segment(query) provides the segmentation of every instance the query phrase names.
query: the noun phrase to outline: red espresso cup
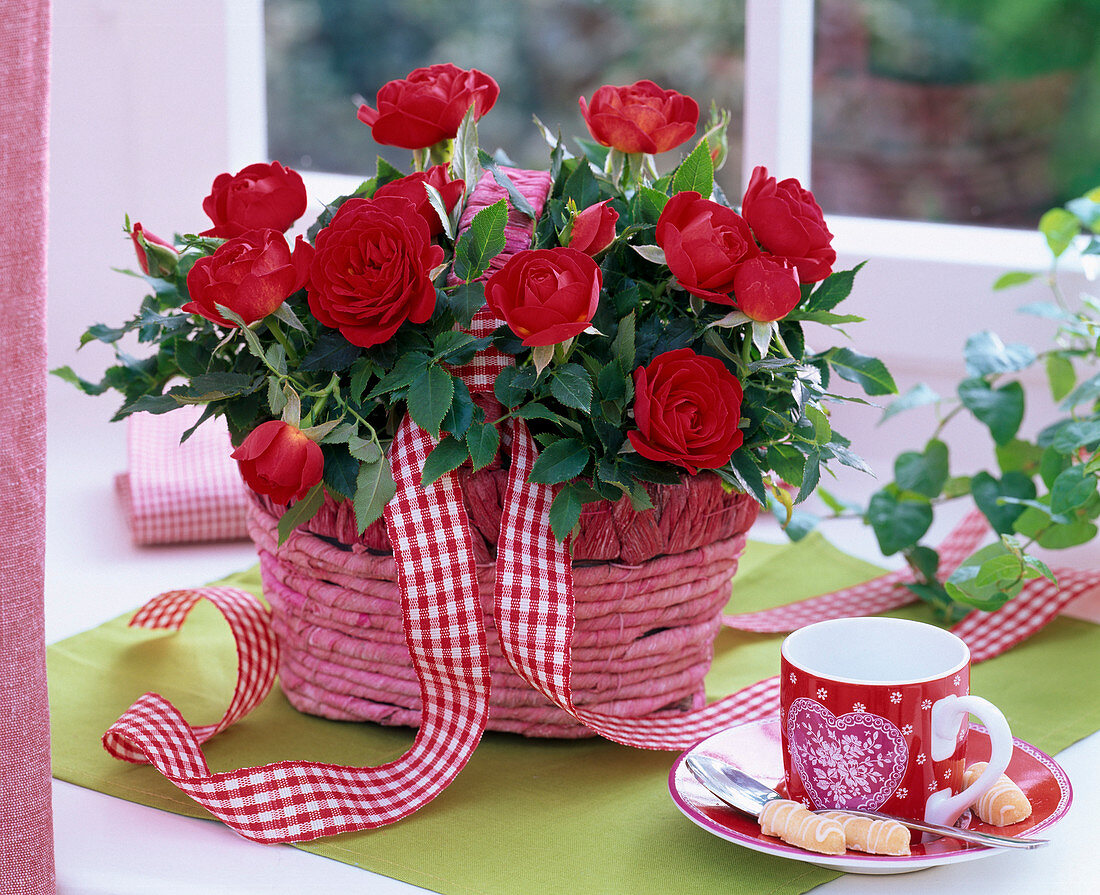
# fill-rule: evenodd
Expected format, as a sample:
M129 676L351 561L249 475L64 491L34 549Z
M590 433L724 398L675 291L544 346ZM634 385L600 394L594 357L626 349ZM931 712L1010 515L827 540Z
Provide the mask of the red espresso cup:
M1013 740L1004 715L989 701L969 694L970 650L960 638L935 626L901 619L868 617L831 620L803 627L788 636L782 645L781 726L787 797L817 809L862 809L949 825L996 783L1011 759ZM986 770L970 787L962 787L970 713L988 727L992 752Z

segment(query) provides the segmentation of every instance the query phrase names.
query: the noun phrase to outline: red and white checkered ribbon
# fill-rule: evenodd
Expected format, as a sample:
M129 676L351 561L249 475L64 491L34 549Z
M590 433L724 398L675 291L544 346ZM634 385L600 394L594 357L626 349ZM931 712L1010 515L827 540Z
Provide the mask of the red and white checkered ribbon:
M421 684L422 722L413 746L397 760L375 768L352 768L305 762L287 762L217 774L209 772L199 744L256 704L270 687L278 650L259 601L241 592L218 587L163 595L137 616L159 626L177 627L199 596L211 598L227 616L238 644L240 681L229 711L219 724L193 729L166 700L152 693L141 698L103 737L107 749L122 759L151 762L178 787L247 838L265 842L302 841L394 822L436 797L460 771L480 739L487 718L490 675L469 525L454 474L448 474L426 489L418 486L423 465L435 442L406 417L395 438L390 459L398 492L385 511L402 593L405 637ZM511 464L498 546L494 613L502 650L518 674L562 708L608 739L643 748L682 750L713 731L774 713L778 707L778 678L769 678L694 712L661 712L642 718L626 718L588 711L574 702L569 679L574 612L569 547L554 540L547 520L554 488L526 482L538 452L525 424L511 422ZM1020 596L996 613L971 615L955 629L972 647L976 661L997 654L1046 624L1069 600L1100 581L1100 573L1062 572L1066 582L1061 589L1031 581ZM900 605L902 574L892 573L875 582L765 613L730 617L739 627L771 631L843 614L865 614ZM958 562L980 538L977 523L969 519L941 550L947 565ZM480 367L466 372L472 392L488 391L503 358L490 355ZM481 313L477 332L490 333L498 322Z

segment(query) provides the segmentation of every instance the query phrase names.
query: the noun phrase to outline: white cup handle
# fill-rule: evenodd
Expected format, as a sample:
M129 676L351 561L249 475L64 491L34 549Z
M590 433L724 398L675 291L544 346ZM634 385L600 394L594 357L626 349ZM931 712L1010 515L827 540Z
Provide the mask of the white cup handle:
M925 815L925 821L952 826L961 814L990 790L1007 768L1013 752L1013 739L1007 722L1002 712L986 699L971 695L963 696L949 695L933 704L931 720L932 738L930 751L933 761L947 760L954 753L959 731L972 712L986 726L990 738L991 754L986 768L976 781L955 796L946 788L932 794L928 800Z

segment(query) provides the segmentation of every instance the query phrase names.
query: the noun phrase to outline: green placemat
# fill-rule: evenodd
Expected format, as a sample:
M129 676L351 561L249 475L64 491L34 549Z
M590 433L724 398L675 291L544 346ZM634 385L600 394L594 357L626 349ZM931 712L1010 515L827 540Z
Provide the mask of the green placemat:
M669 893L803 893L837 874L739 848L697 828L676 811L665 788L673 753L635 750L600 740L545 741L489 732L455 783L432 803L396 825L305 844L297 847L443 893ZM203 601L177 635L127 629L127 615L48 648L55 777L133 801L196 817L210 816L151 769L114 760L100 748L101 733L142 693L155 690L170 698L192 723L211 723L221 717L233 688L236 664L230 637L216 609ZM1100 627L1061 617L1026 643L973 669L973 689L1002 707L1016 735L1053 753L1100 728L1100 677L1095 674ZM412 744L412 730L327 721L296 713L277 689L258 710L207 744L204 752L214 772L295 759L371 766L397 757ZM868 579L879 572L875 567L841 553L817 535L793 545L750 544L735 582L732 611L742 612L781 604ZM781 636L723 631L717 640L715 662L707 684L714 698L776 673ZM252 570L226 582L258 589L258 571ZM931 621L926 609L915 605L894 614Z

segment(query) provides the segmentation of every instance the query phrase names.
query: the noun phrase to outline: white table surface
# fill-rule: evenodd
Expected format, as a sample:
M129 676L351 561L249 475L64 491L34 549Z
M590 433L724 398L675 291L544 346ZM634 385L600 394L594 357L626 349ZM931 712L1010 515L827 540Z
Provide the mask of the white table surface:
M105 423L111 409L103 400L92 402L61 382L50 384L46 593L46 629L49 642L80 632L133 608L164 589L203 583L252 564L254 556L249 543L149 548L133 548L113 488L113 475L126 467L124 427ZM64 895L159 895L163 893L323 893L353 891L387 894L424 890L287 846L265 846L246 841L221 824L178 816L54 780L54 813L58 891ZM1100 859L1096 829L1100 821L1100 734L1094 734L1056 756L1074 784L1074 804L1067 818L1051 831L1052 845L1038 851L999 854L980 860L893 877L846 875L817 889L825 895L887 892L905 895L938 891L1028 893L1097 891ZM850 551L882 563L866 533L854 526L829 532ZM1100 622L1100 598L1090 595L1071 608L1071 613ZM768 536L767 526L754 529L754 537ZM484 847L474 838L470 847Z

